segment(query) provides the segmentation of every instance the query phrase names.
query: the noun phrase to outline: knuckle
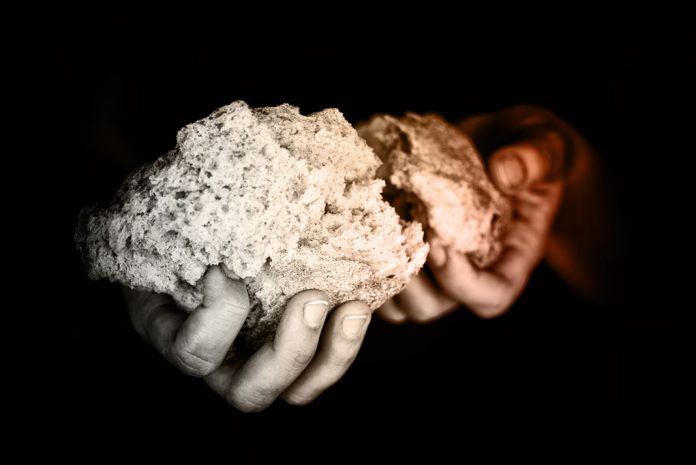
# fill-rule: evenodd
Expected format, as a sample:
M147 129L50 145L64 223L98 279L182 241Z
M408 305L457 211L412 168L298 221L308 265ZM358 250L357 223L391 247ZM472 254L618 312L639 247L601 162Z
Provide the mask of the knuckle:
M336 349L331 351L327 361L328 365L334 369L340 371L352 364L357 355L360 344L358 341L352 341L349 346L341 350Z
M357 355L357 350L353 350L348 353L337 355L329 360L330 365L337 371L341 371L345 370L352 364L355 359Z
M523 247L528 248L526 249L533 248L539 241L539 233L535 228L530 227L529 229L526 229L520 232L519 240ZM537 221L537 226L539 223Z
M299 347L288 351L284 356L289 363L294 366L304 367L313 359L315 351L313 347Z
M217 364L200 356L190 349L188 347L175 345L173 350L169 353L169 357L173 364L183 372L191 376L198 377L203 377L208 375L214 371L217 368Z
M225 295L220 297L216 303L225 309L231 310L235 313L246 313L249 309L249 305L244 302L240 302L239 298L234 295Z

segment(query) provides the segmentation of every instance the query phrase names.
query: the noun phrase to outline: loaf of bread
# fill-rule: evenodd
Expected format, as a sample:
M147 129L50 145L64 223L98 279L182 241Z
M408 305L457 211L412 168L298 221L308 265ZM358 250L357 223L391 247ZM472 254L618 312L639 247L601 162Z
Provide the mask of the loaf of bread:
M358 126L358 132L375 151L383 162L377 174L387 180L384 196L395 206L402 217L422 224L428 235L437 235L442 244L467 255L472 262L480 268L485 268L494 262L500 254L502 247L501 239L509 225L511 217L511 206L509 200L499 192L488 178L480 157L470 140L457 128L435 114L422 116L408 112L404 117L385 115L375 115L367 122Z
M253 308L234 346L236 350L252 350L271 337L288 299L304 289L321 289L328 294L331 306L353 299L364 300L373 310L402 289L424 264L428 251L421 224L402 220L381 194L386 182L375 175L381 161L337 109L328 109L305 117L290 105L252 109L239 100L178 131L176 149L128 176L108 209L90 208L81 211L75 239L91 279L105 278L135 288L170 294L181 309L192 312L202 301L202 277L209 266L220 264L229 277L244 279Z

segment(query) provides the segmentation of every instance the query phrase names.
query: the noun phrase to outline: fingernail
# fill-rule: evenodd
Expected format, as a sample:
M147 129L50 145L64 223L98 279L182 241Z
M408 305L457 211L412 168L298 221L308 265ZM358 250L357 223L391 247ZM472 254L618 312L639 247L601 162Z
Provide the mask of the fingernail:
M360 315L349 315L344 318L342 322L342 330L345 336L350 339L355 339L361 335L366 325L366 323L369 315L364 314Z
M525 181L526 175L525 166L519 156L513 153L506 153L497 157L494 166L494 173L492 173L498 181L501 187L511 189L518 187Z
M303 312L305 323L311 328L315 329L320 326L328 310L328 302L325 300L315 300L304 303Z
M429 256L431 262L435 267L440 268L445 265L447 259L446 254L444 247L438 244L431 244Z

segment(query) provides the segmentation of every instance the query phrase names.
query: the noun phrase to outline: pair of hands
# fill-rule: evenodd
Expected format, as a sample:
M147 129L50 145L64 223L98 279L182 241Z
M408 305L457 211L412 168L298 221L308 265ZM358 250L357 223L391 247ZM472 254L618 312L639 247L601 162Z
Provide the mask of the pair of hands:
M298 293L289 301L273 341L263 346L247 360L228 365L222 362L251 309L243 281L230 279L217 267L211 267L204 278L204 299L201 306L188 315L178 310L169 296L123 288L131 319L138 334L157 349L164 357L184 373L202 378L217 393L238 409L247 412L262 410L279 397L292 404L306 404L341 378L357 355L371 318L370 308L361 301L346 302L329 312L327 295L321 290L309 290ZM491 154L488 164L490 176L499 188L510 195L513 203L513 225L504 240L504 250L498 261L486 270L477 269L461 254L442 246L435 237L427 238L431 245L427 264L435 280L422 272L398 295L377 310L385 320L396 323L407 321L426 322L439 318L463 304L483 318L495 317L506 311L523 290L533 269L550 250L552 227L564 192L583 186L591 171L592 151L585 141L568 125L550 112L536 107L517 106L498 113L478 116L465 120L460 126L484 155ZM553 261L559 268L576 269L568 258L568 249L561 244L554 249L561 258Z

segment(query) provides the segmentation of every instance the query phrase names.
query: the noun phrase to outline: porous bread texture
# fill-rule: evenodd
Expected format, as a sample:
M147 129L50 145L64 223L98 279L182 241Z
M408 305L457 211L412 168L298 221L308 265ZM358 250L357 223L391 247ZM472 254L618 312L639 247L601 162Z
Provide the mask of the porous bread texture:
M420 222L429 235L436 235L443 244L467 255L474 264L481 268L487 267L497 259L502 249L502 237L508 228L511 218L511 206L509 200L499 192L488 178L480 157L470 140L457 128L435 114L421 115L408 112L405 116L375 115L367 122L357 127L359 133L375 151L384 163L377 174L389 180L384 195L397 209L403 217Z
M190 312L202 302L202 277L209 266L220 264L229 277L244 279L252 309L235 344L242 349L255 349L272 335L288 299L301 290L320 289L327 293L331 307L349 300L360 299L374 309L402 289L424 264L428 250L420 223L403 221L381 195L385 182L375 176L381 162L336 108L304 116L291 105L253 109L239 100L178 131L176 148L150 165L143 166L126 179L109 208L88 208L81 212L75 239L91 279L105 278L132 287L170 294L179 307Z

